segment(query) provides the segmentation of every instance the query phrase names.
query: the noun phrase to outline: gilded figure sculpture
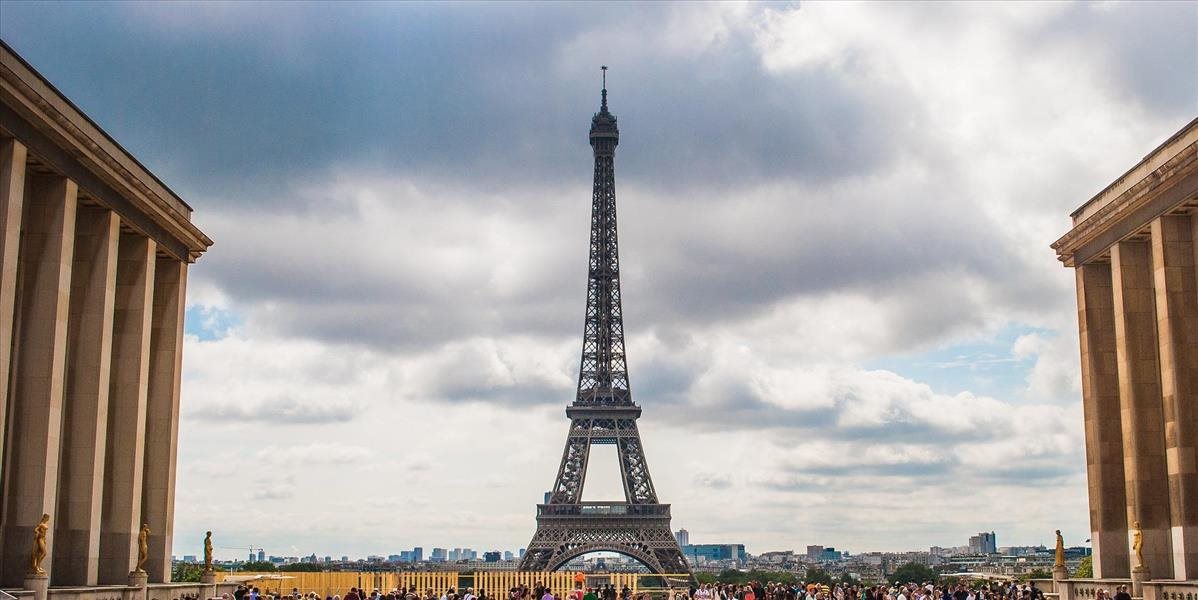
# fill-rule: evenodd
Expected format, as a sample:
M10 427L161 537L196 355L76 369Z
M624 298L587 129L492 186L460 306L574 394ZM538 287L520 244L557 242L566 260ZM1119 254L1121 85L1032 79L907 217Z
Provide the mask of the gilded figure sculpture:
M48 553L47 540L50 516L48 514L44 514L33 530L33 544L30 559L30 564L29 575L46 575L45 569L41 566Z
M203 543L204 566L204 570L207 574L213 571L213 551L212 532L207 530Z
M144 566L148 558L148 541L150 530L148 524L143 524L138 537L138 547L137 572L144 572Z
M1056 535L1055 558L1054 567L1065 566L1065 555L1063 538L1060 530L1056 530Z
M1144 560L1142 552L1143 540L1143 535L1140 523L1139 521L1135 521L1133 525L1132 548L1136 557L1136 567L1139 568L1144 566Z

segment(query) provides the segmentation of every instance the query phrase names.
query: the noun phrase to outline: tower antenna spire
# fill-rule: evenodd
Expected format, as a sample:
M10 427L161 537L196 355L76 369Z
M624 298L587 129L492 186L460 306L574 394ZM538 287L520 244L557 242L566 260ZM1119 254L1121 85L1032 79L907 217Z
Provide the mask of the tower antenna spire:
M609 68L605 65L601 65L602 79L602 94L601 111L606 112L607 110L607 101L606 78L606 72Z

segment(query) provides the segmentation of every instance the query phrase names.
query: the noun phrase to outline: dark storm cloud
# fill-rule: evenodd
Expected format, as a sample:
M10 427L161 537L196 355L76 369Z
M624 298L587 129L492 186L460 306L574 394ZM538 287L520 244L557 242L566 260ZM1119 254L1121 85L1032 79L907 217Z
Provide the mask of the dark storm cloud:
M366 164L385 169L454 178L467 174L475 186L505 185L507 181L571 181L587 169L586 134L590 113L598 108L598 62L612 62L611 103L626 132L621 180L673 186L725 184L784 174L815 179L866 174L895 157L902 145L877 141L896 138L916 104L892 94L863 93L829 71L811 71L780 79L764 71L745 26L712 44L647 60L648 44L671 13L698 9L681 5L540 5L268 4L222 7L180 4L6 5L2 36L138 156L186 196L250 205L288 200L278 190L332 164Z

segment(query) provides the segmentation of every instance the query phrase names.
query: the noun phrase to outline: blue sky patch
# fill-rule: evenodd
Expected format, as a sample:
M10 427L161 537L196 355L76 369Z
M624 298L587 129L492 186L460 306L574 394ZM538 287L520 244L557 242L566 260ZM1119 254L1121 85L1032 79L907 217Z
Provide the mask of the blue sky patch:
M203 305L193 305L186 308L185 319L185 334L193 335L202 341L211 341L221 339L228 336L232 330L243 324L240 316L233 312L216 307Z

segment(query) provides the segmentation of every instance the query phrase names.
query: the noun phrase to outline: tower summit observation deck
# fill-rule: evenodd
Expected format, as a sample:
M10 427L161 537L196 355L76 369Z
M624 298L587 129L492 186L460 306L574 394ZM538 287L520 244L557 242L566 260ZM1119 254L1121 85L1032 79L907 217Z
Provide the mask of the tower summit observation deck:
M600 110L592 117L589 137L595 161L590 234L587 297L583 345L576 398L565 412L571 423L559 471L548 502L538 505L537 529L519 568L524 571L555 570L573 558L590 552L612 551L634 558L656 573L685 574L690 571L670 527L670 505L660 504L650 476L636 423L642 412L632 399L627 370L620 288L614 174L614 153L620 139L616 116L609 111L605 81L606 65ZM590 448L594 444L617 445L625 501L621 502L581 502Z

